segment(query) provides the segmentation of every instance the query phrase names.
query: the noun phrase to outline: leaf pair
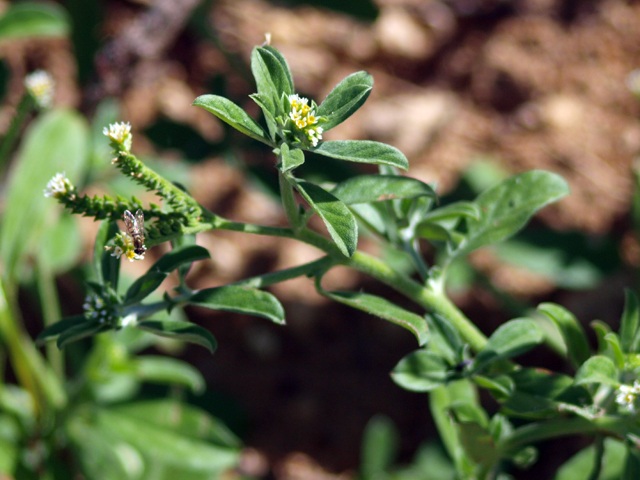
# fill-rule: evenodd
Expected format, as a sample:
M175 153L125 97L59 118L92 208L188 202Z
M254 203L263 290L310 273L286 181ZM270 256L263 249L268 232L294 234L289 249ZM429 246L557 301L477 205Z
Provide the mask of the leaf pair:
M457 365L452 365L452 359L460 360L462 345L455 329L446 327L446 320L439 318L438 322L440 336L432 335L431 340L437 344L430 343L427 349L418 350L404 357L393 370L392 377L395 382L405 389L415 391L430 391L459 376L461 368L465 368L465 364ZM492 364L522 354L542 342L543 338L542 331L535 321L525 318L512 320L502 325L492 334L484 348L478 352L466 374L473 376L478 375L487 370Z

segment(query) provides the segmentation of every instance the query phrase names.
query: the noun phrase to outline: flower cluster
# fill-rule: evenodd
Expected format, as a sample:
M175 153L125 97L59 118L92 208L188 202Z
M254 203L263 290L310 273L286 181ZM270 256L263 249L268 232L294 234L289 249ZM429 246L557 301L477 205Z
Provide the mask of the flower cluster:
M55 82L50 74L43 70L36 70L25 77L24 83L27 90L34 99L37 105L41 108L47 108L52 106L55 84Z
M144 253L140 254L136 254L133 239L128 233L122 232L118 232L114 238L113 245L105 246L105 250L112 251L111 255L117 257L118 259L123 255L132 262L135 260L144 260Z
M632 386L622 384L618 389L615 400L617 404L626 410L631 413L636 413L636 402L640 393L640 383L636 380Z
M93 295L89 295L85 298L85 302L83 305L85 319L86 318L89 320L97 320L103 323L109 320L111 316L111 312L108 306L103 299L97 296Z
M109 127L104 127L103 132L112 142L114 147L116 147L119 151L130 152L132 143L131 126L129 123L119 122L114 124L110 124Z
M45 197L53 197L58 199L66 196L75 197L75 187L71 183L68 178L67 179L64 172L62 173L58 173L48 182L44 192Z
M291 106L291 110L289 116L297 128L306 135L311 145L315 147L322 138L323 129L319 126L312 126L318 124L319 118L315 116L315 110L308 105L308 99L297 95L296 93L288 97Z

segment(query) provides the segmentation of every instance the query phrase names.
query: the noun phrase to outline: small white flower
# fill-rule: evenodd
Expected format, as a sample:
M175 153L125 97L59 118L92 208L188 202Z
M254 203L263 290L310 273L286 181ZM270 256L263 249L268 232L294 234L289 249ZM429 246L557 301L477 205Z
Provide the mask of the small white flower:
M44 193L45 197L52 197L59 198L68 194L74 190L74 188L70 181L66 177L64 172L62 173L57 173L47 184L46 190L44 188Z
M108 125L110 127L104 127L103 134L107 136L112 141L120 146L122 150L129 152L131 148L132 139L131 130L131 125L127 122L116 122L118 123Z
M126 316L121 319L120 324L123 328L124 327L131 325L135 325L137 322L137 315L135 314L131 314Z
M620 385L615 399L616 403L624 409L631 413L636 413L636 402L640 393L640 383L636 380L632 386L626 385Z
M25 86L30 94L32 95L39 107L44 108L51 107L53 100L55 82L50 74L43 70L36 70L25 77Z
M123 254L124 252L122 248L118 246L116 246L111 254L111 256L114 256L119 259Z

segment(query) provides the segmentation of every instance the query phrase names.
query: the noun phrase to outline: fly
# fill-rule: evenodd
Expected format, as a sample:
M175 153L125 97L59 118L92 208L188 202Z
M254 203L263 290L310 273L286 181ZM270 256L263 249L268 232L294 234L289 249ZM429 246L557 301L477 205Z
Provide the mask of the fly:
M139 208L134 216L128 209L124 213L124 220L128 233L133 240L134 250L135 254L142 255L145 253L146 249L144 245L145 238L144 217L144 212Z

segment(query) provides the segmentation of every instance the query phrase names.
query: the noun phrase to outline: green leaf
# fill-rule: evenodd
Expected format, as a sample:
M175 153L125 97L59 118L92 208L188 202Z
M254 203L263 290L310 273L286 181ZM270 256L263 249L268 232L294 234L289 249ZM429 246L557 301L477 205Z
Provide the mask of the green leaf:
M511 396L515 388L514 382L510 377L503 375L492 377L478 375L474 375L472 379L478 386L490 390L499 400L503 400Z
M155 271L168 274L183 265L192 263L192 262L210 258L210 253L206 248L196 245L183 245L185 246L178 247L163 255L149 270L149 272Z
M590 351L588 341L582 327L576 318L572 313L560 306L552 303L543 303L538 306L538 310L550 318L559 330L563 338L567 348L567 354L574 366L578 367L590 357Z
M51 3L22 2L7 9L0 19L0 40L21 38L35 36L67 36L70 31L70 24L68 16L66 12L61 6Z
M392 420L383 415L375 415L367 424L364 431L361 452L361 478L364 480L375 480L381 478L388 470L396 460L399 442L399 434L395 425Z
M226 98L215 95L201 95L191 105L202 107L219 118L226 123L252 138L253 138L273 147L276 147L264 131L257 122L250 117L243 109Z
M67 344L105 331L111 329L110 325L104 323L99 321L85 321L61 332L58 337L56 343L58 348L61 349Z
M432 352L424 350L417 350L404 357L396 366L391 373L391 377L396 384L407 390L419 392L425 392L430 391L445 384L448 377L448 366L440 356Z
M640 454L638 451L637 445L632 446L627 444L627 456L625 464L624 471L621 477L621 480L635 480L640 478Z
M134 362L134 368L140 379L147 382L184 385L196 393L200 393L204 391L206 385L202 374L193 366L183 361L168 357L158 356L146 355L137 357Z
M624 356L620 343L618 335L613 332L608 332L603 338L610 350L616 365L620 369L624 368L625 363Z
M13 474L17 466L20 454L18 446L19 446L18 442L13 442L0 438L0 473L4 478L5 474L7 479L12 478L9 475Z
M431 413L438 430L441 439L449 455L453 461L456 467L457 474L456 478L473 478L473 473L469 471L471 460L466 454L460 440L457 427L454 423L450 411L451 407L456 403L463 402L470 402L478 405L477 390L468 380L460 380L432 390L429 396L430 408Z
M366 203L394 199L414 198L422 196L437 197L435 191L427 184L414 178L389 175L360 175L346 180L337 185L331 192L335 196L348 205Z
M84 118L75 111L63 110L52 110L34 121L29 127L24 137L23 143L9 175L7 191L4 200L5 210L0 230L0 260L7 275L11 278L27 253L40 251L39 245L43 230L56 224L61 208L54 199L44 197L43 191L51 178L58 173L64 173L73 182L81 177L81 173L87 157L88 147L88 127Z
M276 323L281 324L285 324L285 316L283 307L274 295L257 289L240 286L230 285L205 289L199 291L195 293L188 299L188 303L190 304L215 310L221 310L253 315L264 317Z
M321 142L318 146L311 150L315 153L341 160L363 163L394 166L406 170L408 169L408 160L402 152L393 146L378 142L366 140L342 140L338 141L329 141Z
M288 96L294 92L292 75L284 58L274 47L255 47L252 52L251 59L251 66L258 88L258 93L263 94L270 94L275 104L280 98L282 93Z
M282 86L285 92L287 88L291 93L295 92L294 83L292 75L288 64L284 56L277 49L270 45L260 46L261 50L266 51L272 54L281 65L282 70L286 79L286 85Z
M350 257L355 251L357 247L358 230L355 218L346 205L331 194L317 185L304 181L298 181L295 186L301 195L309 205L320 217L323 221L333 240L339 249L345 256Z
M501 455L493 439L488 431L483 427L477 423L473 422L460 422L458 426L460 433L461 442L467 455L476 463L484 465L487 469L499 460Z
M117 291L121 263L120 259L112 255L110 251L106 251L104 248L108 241L116 235L119 231L119 226L115 220L104 220L99 227L94 246L94 267L101 282L105 285L110 284L113 289Z
M47 327L40 333L36 339L36 343L41 344L57 338L63 332L80 324L87 322L87 319L83 315L79 315L61 319L60 321L59 321Z
M502 325L492 334L484 348L477 354L474 365L474 371L479 371L489 364L501 359L514 357L527 351L543 341L544 337L542 330L535 321L527 318L518 318L510 321Z
M619 335L622 348L625 353L630 353L634 352L633 348L638 332L638 328L640 324L640 313L637 296L629 289L625 289L625 305L621 320Z
M553 480L593 480L592 473L593 467L596 461L596 450L594 444L586 447L570 458L557 472ZM623 471L627 449L623 441L608 437L604 439L604 453L602 459L602 468L597 480L620 480Z
M580 385L594 383L602 383L614 386L618 386L620 383L618 379L618 372L612 360L604 356L597 355L590 358L583 363L576 373L575 378L575 384Z
M165 428L190 438L204 440L219 446L231 448L239 448L241 444L240 440L219 420L205 411L194 406L171 399L161 399L140 401L115 407L111 410L142 420L159 427Z
M123 302L126 305L130 305L138 302L144 299L158 288L166 278L168 274L163 272L154 271L150 271L137 279L128 289L125 295Z
M471 218L477 220L480 218L481 213L478 206L473 202L459 201L433 210L427 213L423 216L423 220L428 220L432 222L446 222L464 217Z
M204 328L190 322L182 321L175 321L167 320L165 321L151 320L137 322L137 327L145 331L161 336L197 344L206 348L213 354L217 346L216 340L210 332Z
M424 345L427 341L429 332L426 320L422 317L416 314L406 310L381 297L360 292L336 291L329 291L321 290L320 293L338 302L366 312L405 328L413 333L417 339L420 346Z
M461 240L457 236L453 236L451 232L438 224L427 221L423 221L416 226L415 233L418 237L434 241L449 242L454 243Z
M468 218L466 240L454 253L454 257L468 253L485 245L498 242L507 239L522 229L532 216L543 207L567 195L569 191L566 181L559 175L547 171L534 170L511 177L492 188L482 193L474 202L481 213L479 219Z
M362 106L368 97L373 86L373 77L365 71L361 71L352 74L343 79L329 94L318 108L317 115L325 117L329 120L322 125L326 132L330 129L341 123L354 113L356 110Z
M286 143L283 143L280 148L281 150L281 171L284 172L290 171L296 168L304 163L305 159L303 151L296 148L291 151Z
M68 271L78 263L83 252L82 237L79 227L78 216L72 215L67 211L63 211L57 222L51 225L42 232L41 241L40 246L36 253L41 265L46 265L47 269L55 273L62 273Z
M226 448L181 432L182 428L175 431L163 425L156 425L137 415L141 408L132 414L124 411L99 409L95 414L98 428L118 443L132 446L144 456L148 465L165 474L153 476L162 480L178 479L219 478L222 471L233 467L237 462L239 454L237 449Z
M261 109L265 118L269 131L271 138L275 138L277 130L277 126L275 116L275 108L272 101L268 98L263 95L256 93L248 95Z

